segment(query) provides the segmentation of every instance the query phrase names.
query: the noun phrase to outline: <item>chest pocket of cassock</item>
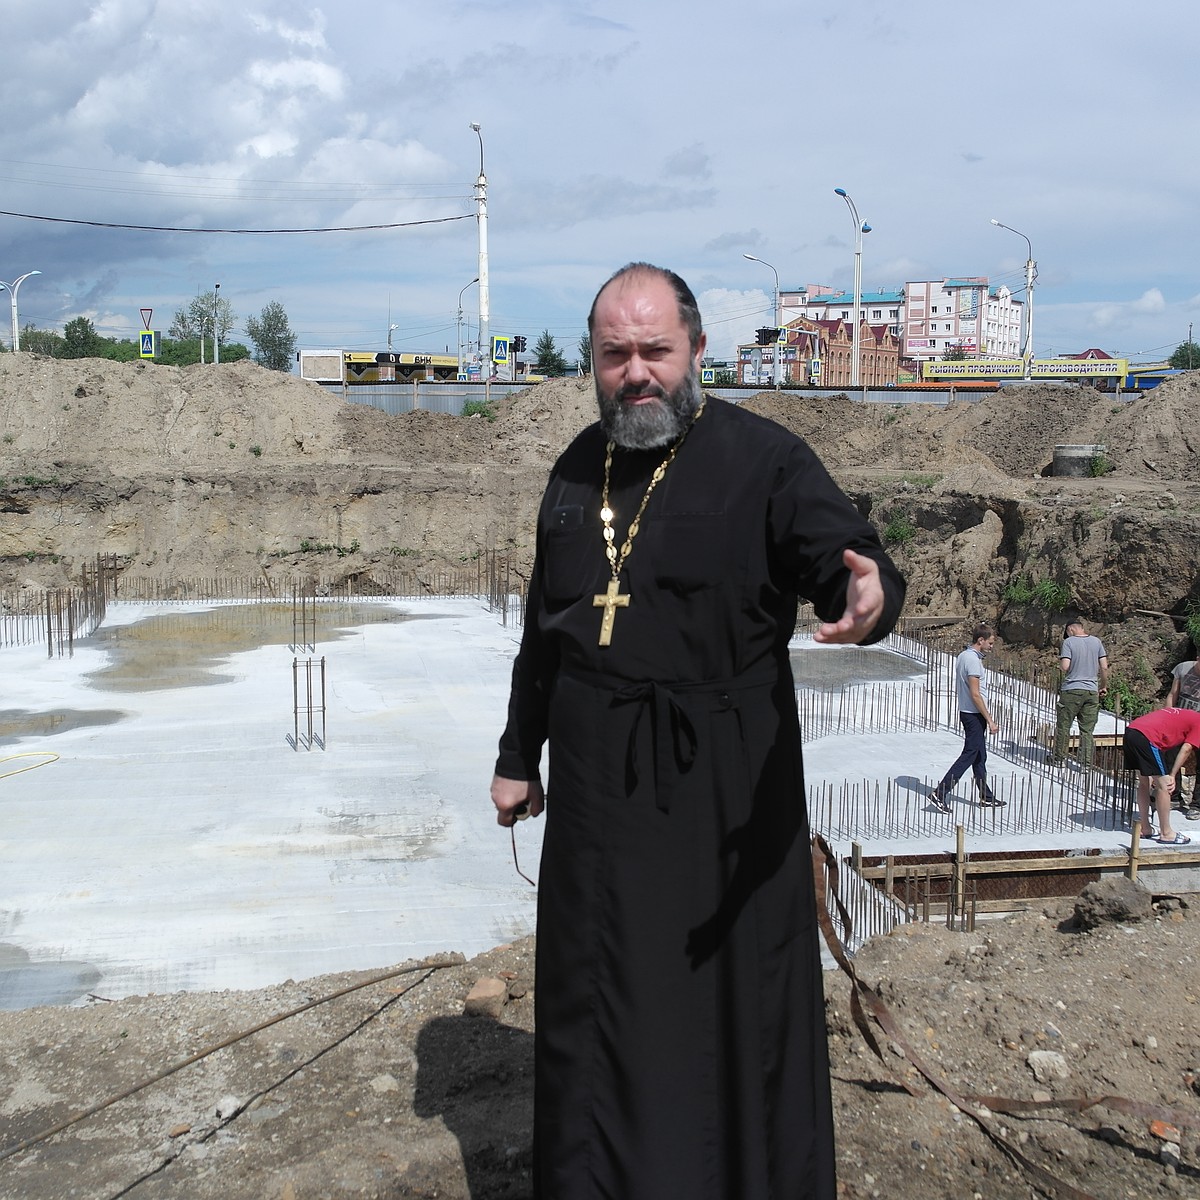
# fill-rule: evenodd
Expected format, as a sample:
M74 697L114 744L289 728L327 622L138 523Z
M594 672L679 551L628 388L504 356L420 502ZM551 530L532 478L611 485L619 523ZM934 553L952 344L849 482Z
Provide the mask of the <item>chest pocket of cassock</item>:
M656 584L675 594L685 596L719 586L737 571L726 542L726 522L724 514L718 513L664 515L653 520L647 532L653 531L653 567Z
M546 534L543 573L543 591L548 600L560 603L574 601L585 594L597 592L597 580L607 572L607 563L604 553L604 542L597 527L576 526L549 529Z

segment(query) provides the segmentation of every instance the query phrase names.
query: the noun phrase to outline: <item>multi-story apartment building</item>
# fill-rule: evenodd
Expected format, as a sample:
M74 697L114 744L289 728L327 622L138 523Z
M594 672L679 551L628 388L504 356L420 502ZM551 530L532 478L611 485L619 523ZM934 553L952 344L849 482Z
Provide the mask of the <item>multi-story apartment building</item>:
M808 285L794 291L780 291L780 300L783 320L785 324L797 319L824 321L839 319L853 326L853 294L821 285ZM860 295L861 319L872 325L884 325L892 335L900 337L904 295L903 291L871 291Z
M1022 305L1005 285L990 287L986 276L932 281L907 282L905 286L904 322L902 356L917 362L943 358L948 351L960 349L969 357L1015 358L1020 356Z
M872 327L880 325L900 339L900 358L918 363L944 357L947 352L960 348L969 357L1015 358L1020 356L1023 305L1005 285L990 286L987 277L964 278L909 282L900 291L865 291L860 295L861 319ZM812 284L793 290L780 290L782 320L830 321L839 319L851 326L853 315L853 294L826 286Z

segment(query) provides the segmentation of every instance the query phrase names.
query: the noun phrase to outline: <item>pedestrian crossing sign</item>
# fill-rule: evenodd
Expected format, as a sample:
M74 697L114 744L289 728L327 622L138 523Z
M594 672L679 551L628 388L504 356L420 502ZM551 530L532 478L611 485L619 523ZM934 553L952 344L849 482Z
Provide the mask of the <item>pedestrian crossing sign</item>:
M159 349L160 335L159 331L147 331L139 332L139 357L145 359L152 359L156 357Z

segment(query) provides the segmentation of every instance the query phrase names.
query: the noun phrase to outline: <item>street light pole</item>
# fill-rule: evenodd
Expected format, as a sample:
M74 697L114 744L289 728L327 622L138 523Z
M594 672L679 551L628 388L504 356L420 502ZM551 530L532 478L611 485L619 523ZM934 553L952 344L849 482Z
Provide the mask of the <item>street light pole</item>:
M475 200L477 204L478 240L479 323L478 340L481 365L487 363L486 378L491 376L491 364L488 257L487 236L487 184L484 166L484 146L480 123L470 122L470 128L478 135L480 152L480 164L478 177L475 186Z
M17 292L22 282L32 276L42 274L37 269L21 275L11 284L0 281L0 289L8 290L10 294L11 312L12 349L14 353L19 352L19 325L17 301Z
M757 262L768 267L772 270L774 277L774 315L773 320L776 327L781 326L780 311L780 293L778 272L773 265L748 253L744 253L743 257L747 260ZM772 384L774 388L778 389L780 385L780 345L777 333L773 356Z
M853 322L852 341L851 388L860 387L861 371L861 344L862 242L863 234L870 232L872 228L861 220L855 203L845 189L835 188L835 194L840 195L848 205L855 227L853 303L852 318Z
M1027 244L1028 256L1025 266L1026 282L1026 312L1025 335L1022 345L1023 372L1025 380L1032 380L1034 306L1034 284L1036 276L1036 263L1034 259L1031 242L1028 236L992 217L991 224L1014 233L1023 238Z
M466 289L480 281L478 276L460 290L458 302L457 319L458 343L458 376L462 377L464 373L462 328L463 312L463 306L462 299Z
M219 314L219 294L220 282L214 284L213 327L213 364L218 365L220 360L219 355L219 330L218 326Z

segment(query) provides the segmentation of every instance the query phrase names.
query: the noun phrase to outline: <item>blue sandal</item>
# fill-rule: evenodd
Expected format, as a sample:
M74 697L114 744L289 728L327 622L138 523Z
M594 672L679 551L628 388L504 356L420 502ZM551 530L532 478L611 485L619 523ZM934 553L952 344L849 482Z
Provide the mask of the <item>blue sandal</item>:
M1161 844L1168 845L1185 845L1190 844L1191 838L1181 833L1176 833L1173 838L1165 839L1160 837L1153 839Z

